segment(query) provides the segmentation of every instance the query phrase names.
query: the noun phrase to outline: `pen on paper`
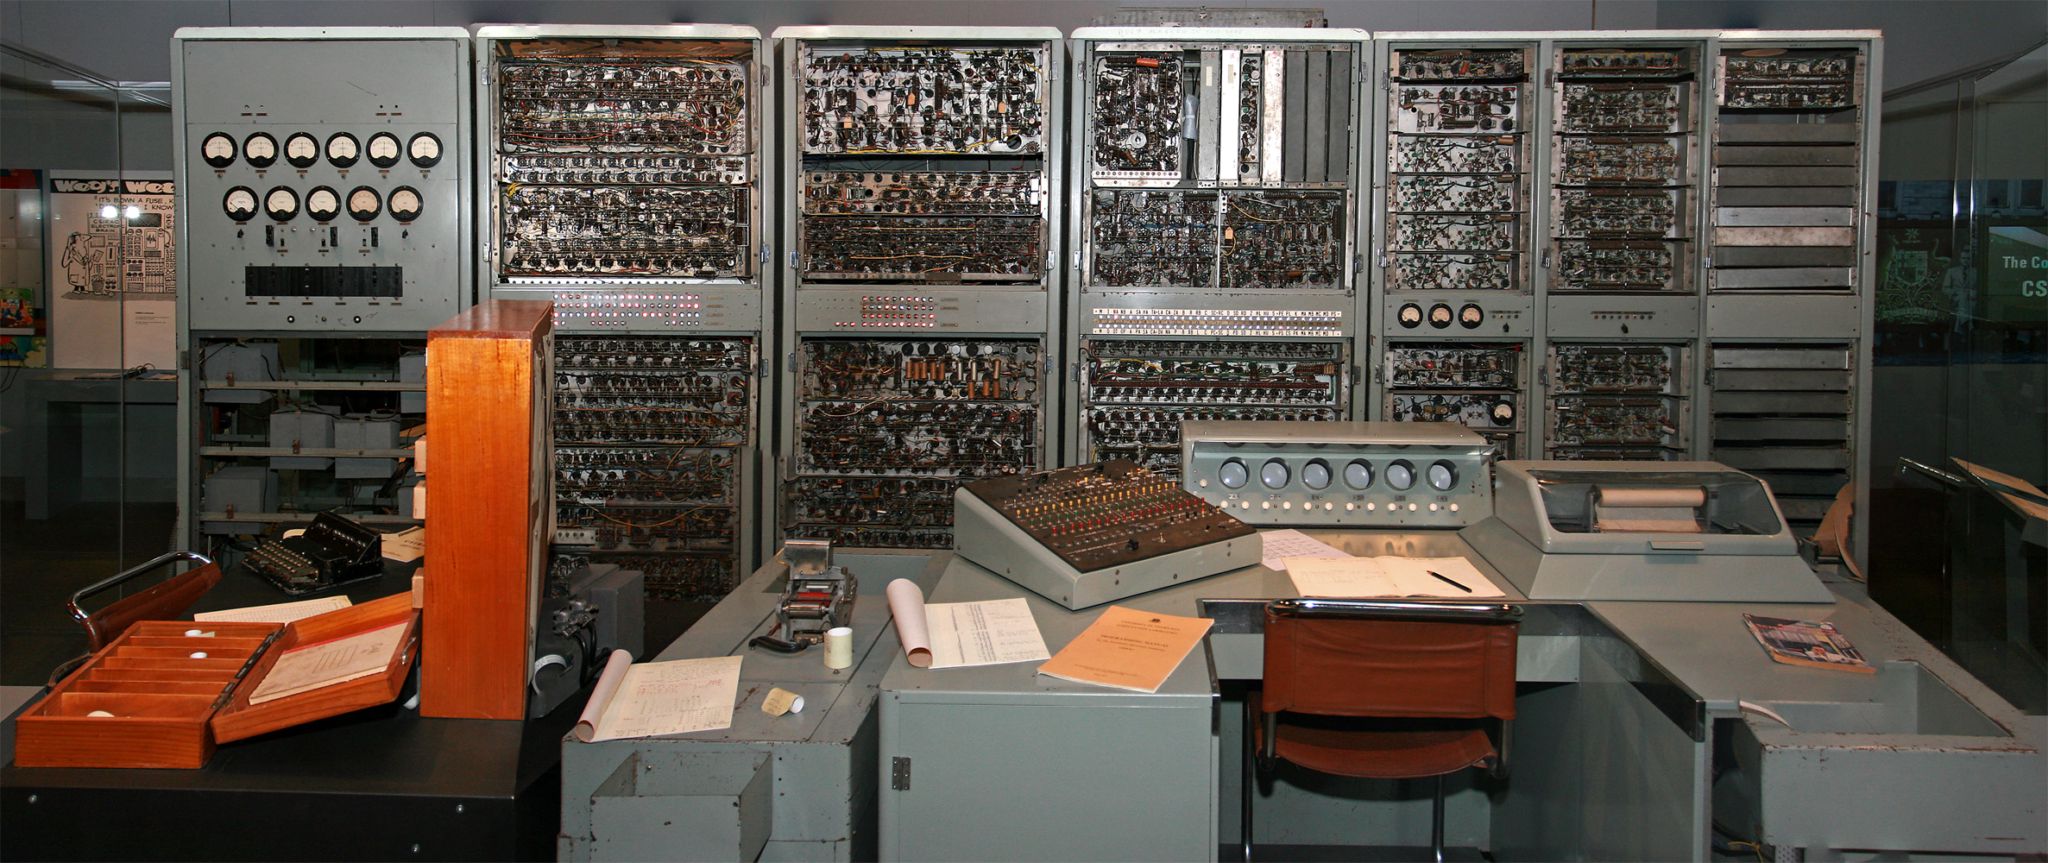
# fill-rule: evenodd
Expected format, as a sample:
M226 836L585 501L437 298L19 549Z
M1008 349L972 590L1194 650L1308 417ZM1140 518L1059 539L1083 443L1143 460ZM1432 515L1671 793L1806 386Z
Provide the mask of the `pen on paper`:
M1430 575L1466 593L1472 593L1471 588L1461 583L1439 573L1434 571L1425 571Z

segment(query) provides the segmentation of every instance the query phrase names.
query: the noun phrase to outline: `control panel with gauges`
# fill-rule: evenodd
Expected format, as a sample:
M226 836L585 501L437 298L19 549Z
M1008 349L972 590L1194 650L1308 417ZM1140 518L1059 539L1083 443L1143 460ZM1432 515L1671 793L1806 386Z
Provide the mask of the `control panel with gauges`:
M178 31L174 50L178 153L180 311L189 329L202 331L421 332L465 306L469 295L471 194L464 159L470 125L468 34L456 28L199 28Z
M1250 524L1312 527L1459 528L1482 521L1493 512L1489 469L1493 445L1460 424L1448 422L1188 422L1182 427L1182 489Z

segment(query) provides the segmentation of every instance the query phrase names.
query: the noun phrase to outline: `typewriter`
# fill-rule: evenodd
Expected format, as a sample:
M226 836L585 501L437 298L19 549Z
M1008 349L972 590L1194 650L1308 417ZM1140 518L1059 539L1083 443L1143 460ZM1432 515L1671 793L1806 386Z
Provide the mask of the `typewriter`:
M381 534L332 513L320 513L302 535L263 541L243 559L242 566L289 595L303 595L382 575Z

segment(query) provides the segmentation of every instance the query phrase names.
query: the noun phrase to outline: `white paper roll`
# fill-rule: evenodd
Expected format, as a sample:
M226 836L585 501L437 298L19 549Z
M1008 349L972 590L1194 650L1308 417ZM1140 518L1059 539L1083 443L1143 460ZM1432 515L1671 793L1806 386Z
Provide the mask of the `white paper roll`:
M610 655L605 667L598 679L572 733L580 742L590 742L595 735L595 728L618 689L632 663L632 655L626 650L614 650Z
M850 667L853 663L852 631L850 627L837 627L827 630L824 641L825 648L824 659L825 666L829 669L844 669ZM795 708L790 712L798 712Z
M1697 508L1705 503L1706 493L1703 487L1619 487L1602 485L1596 487L1596 502L1603 507L1640 507L1671 508L1682 507Z
M932 656L926 622L924 598L921 591L914 582L901 578L891 581L885 588L896 631L909 662L915 667L924 668L931 666Z

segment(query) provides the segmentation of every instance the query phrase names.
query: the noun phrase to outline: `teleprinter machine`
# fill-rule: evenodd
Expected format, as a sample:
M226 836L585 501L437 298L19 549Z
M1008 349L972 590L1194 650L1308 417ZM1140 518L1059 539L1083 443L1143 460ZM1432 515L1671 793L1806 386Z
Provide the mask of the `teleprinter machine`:
M1461 536L1531 599L1784 602L1832 603L1832 596L1798 552L1797 544L1766 484L1755 477L1714 462L1502 461L1495 466L1494 516L1461 531Z

